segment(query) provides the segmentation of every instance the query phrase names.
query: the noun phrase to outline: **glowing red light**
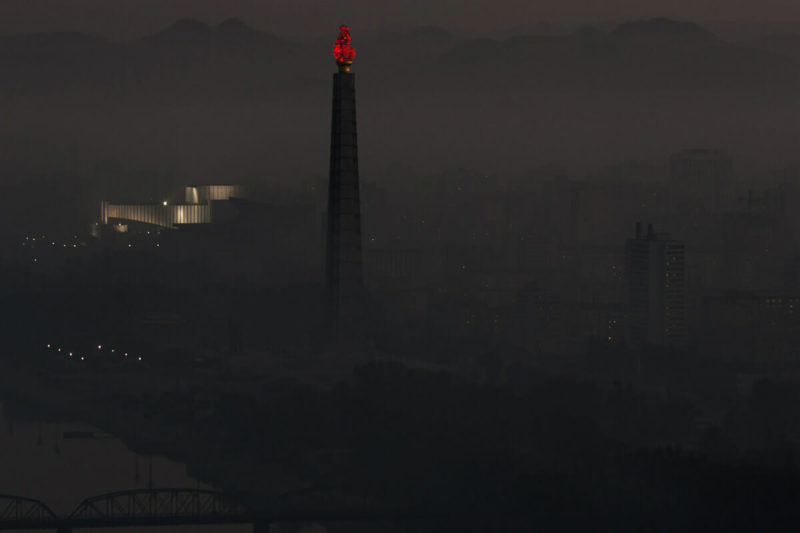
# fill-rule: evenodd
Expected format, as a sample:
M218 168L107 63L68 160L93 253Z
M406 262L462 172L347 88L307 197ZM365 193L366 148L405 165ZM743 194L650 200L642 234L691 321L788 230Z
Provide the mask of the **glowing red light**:
M355 56L355 49L353 48L349 28L343 24L340 28L340 32L333 49L334 55L338 63L351 63Z

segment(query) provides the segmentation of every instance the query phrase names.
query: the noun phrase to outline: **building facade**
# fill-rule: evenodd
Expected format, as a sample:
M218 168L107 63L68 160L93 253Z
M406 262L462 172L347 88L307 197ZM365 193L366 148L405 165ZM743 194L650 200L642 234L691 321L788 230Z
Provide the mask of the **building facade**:
M627 240L626 253L627 298L627 342L632 349L640 349L646 345L657 346L684 346L687 341L685 253L684 242L670 239L666 234L656 234L651 224L646 232L642 231L641 224L637 224L635 239Z
M167 202L142 204L143 203L129 203L121 204L102 201L101 206L100 222L104 225L113 225L117 227L125 227L130 223L173 229L182 225L207 224L214 222L212 202L225 202L235 199L243 199L247 197L246 189L239 185L203 185L185 187L185 202L176 204Z

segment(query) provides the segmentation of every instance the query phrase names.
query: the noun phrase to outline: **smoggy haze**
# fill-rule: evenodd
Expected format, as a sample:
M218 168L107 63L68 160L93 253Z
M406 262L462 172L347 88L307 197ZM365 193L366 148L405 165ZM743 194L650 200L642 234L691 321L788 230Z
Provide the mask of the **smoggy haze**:
M212 24L236 15L263 29L290 37L302 36L307 38L324 28L345 20L358 29L385 28L434 24L456 29L480 31L517 27L543 20L569 24L585 23L643 17L660 16L708 20L735 20L783 22L800 20L800 3L790 0L653 0L645 2L640 0L545 0L534 2L523 0L438 0L434 1L408 0L398 1L354 0L332 1L320 0L71 0L6 0L0 4L0 30L7 32L70 30L98 33L122 39L136 38L159 29L178 17L194 17Z
M0 531L89 529L202 533L224 523L225 533L647 531L795 531L800 515L800 0L0 0Z

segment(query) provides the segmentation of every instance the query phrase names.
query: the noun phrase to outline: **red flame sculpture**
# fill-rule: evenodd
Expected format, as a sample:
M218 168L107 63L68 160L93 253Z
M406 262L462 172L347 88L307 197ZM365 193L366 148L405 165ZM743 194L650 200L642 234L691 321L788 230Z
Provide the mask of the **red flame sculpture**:
M350 29L345 25L341 25L339 36L334 45L333 52L339 66L346 71L349 71L349 66L352 62L355 56L355 50L351 43Z

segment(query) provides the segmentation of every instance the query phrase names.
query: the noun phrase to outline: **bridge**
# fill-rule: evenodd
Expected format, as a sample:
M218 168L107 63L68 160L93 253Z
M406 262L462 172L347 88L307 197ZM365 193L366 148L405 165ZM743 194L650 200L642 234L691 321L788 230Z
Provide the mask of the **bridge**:
M227 494L212 491L187 489L142 489L109 493L85 499L69 516L59 517L43 502L33 499L9 495L0 495L0 530L55 530L59 533L70 533L73 529L160 526L251 524L256 533L267 530L271 523L355 521L401 521L434 518L430 515L410 512L384 511L330 511L289 510L266 512L253 512Z
M57 529L59 522L57 517L47 505L40 501L16 496L0 495L0 529Z
M0 530L38 530L49 529L65 533L79 528L146 526L162 525L235 524L260 523L259 517L247 511L244 506L225 494L212 491L185 489L154 489L150 490L132 490L106 494L86 499L67 517L59 517L42 501L10 495L0 495Z

